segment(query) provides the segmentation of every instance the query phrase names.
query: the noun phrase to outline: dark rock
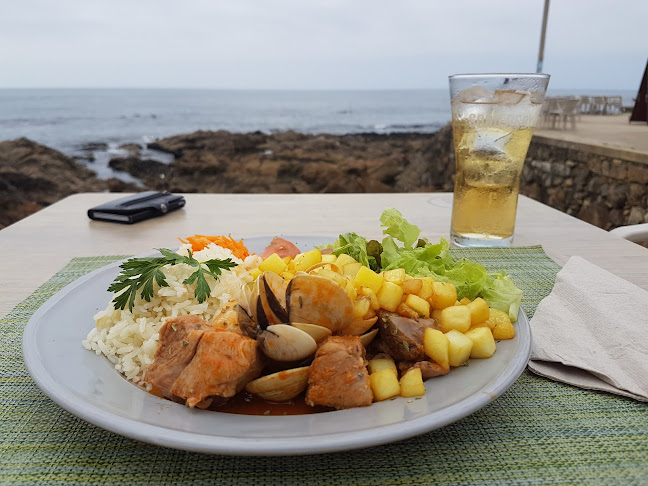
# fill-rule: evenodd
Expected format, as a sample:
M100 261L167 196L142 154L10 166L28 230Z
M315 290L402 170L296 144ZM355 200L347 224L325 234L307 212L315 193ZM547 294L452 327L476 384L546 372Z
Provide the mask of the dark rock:
M103 142L90 142L85 144L81 145L80 149L85 152L102 151L104 151L108 149L108 144Z
M8 225L48 205L74 193L104 191L108 189L108 184L104 181L96 178L94 173L77 162L61 153L25 138L20 138L15 140L0 142L0 228Z
M130 154L128 155L139 157L141 154L142 147L138 144L133 143L129 143L127 144L123 144L119 146L120 149L125 150Z
M599 202L590 203L589 201L585 201L577 217L580 219L596 226L604 228L610 218L608 218L609 210L605 205Z

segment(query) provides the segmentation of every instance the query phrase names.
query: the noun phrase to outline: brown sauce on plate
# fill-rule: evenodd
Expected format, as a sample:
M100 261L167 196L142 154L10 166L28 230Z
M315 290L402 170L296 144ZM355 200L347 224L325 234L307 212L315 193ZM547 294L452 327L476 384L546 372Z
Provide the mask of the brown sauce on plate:
M311 414L332 411L332 408L321 406L310 407L305 400L305 392L299 395L291 401L281 403L268 401L247 392L243 391L231 398L227 402L212 405L207 409L210 410L225 413L247 415L269 415L273 416L290 415L298 415ZM160 390L153 386L149 386L148 392L160 398L165 398Z
M292 400L287 402L280 403L267 401L247 392L241 392L223 404L210 407L209 410L225 413L249 415L268 415L272 416L291 415L300 415L318 413L334 410L330 408L321 406L310 407L305 401L305 394L302 393Z

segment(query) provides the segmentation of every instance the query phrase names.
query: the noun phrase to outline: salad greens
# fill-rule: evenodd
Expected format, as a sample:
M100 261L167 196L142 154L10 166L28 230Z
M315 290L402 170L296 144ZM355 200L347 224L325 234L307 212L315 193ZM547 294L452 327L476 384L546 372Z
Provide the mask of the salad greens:
M345 253L376 272L404 267L407 274L414 277L431 277L438 281L446 281L454 283L459 299L466 297L472 300L479 296L485 299L491 307L507 312L512 321L516 320L522 296L522 292L504 272L491 274L480 264L464 259L455 261L450 254L448 242L443 238L436 244L429 243L426 239L419 240L420 229L405 220L398 210L388 207L382 214L380 219L385 237L382 242L382 251L376 256L376 243L354 233L347 233L339 236L332 246L334 255Z

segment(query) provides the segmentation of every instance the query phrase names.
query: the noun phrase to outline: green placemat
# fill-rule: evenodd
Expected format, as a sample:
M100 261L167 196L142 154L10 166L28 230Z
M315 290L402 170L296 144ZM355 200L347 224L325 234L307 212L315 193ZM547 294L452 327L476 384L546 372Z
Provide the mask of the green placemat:
M583 390L547 380L525 372L509 390L487 407L456 423L412 439L374 448L340 453L297 457L232 457L204 455L157 447L125 438L88 424L63 410L42 394L28 375L21 354L22 330L34 311L61 288L90 271L122 257L76 258L0 321L0 484L168 484L275 485L334 485L583 484L648 484L648 410L644 404L611 395ZM530 248L453 250L454 257L464 256L478 261L494 272L504 268L525 292L523 307L530 317L540 300L550 292L559 267L545 255L541 247Z

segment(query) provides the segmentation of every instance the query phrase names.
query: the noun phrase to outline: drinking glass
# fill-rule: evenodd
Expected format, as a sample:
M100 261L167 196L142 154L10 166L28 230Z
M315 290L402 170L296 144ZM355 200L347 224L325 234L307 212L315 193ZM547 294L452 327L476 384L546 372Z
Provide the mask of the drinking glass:
M462 74L449 77L456 170L451 227L451 240L457 246L509 247L513 240L521 172L533 132L538 120L550 75L540 74Z

